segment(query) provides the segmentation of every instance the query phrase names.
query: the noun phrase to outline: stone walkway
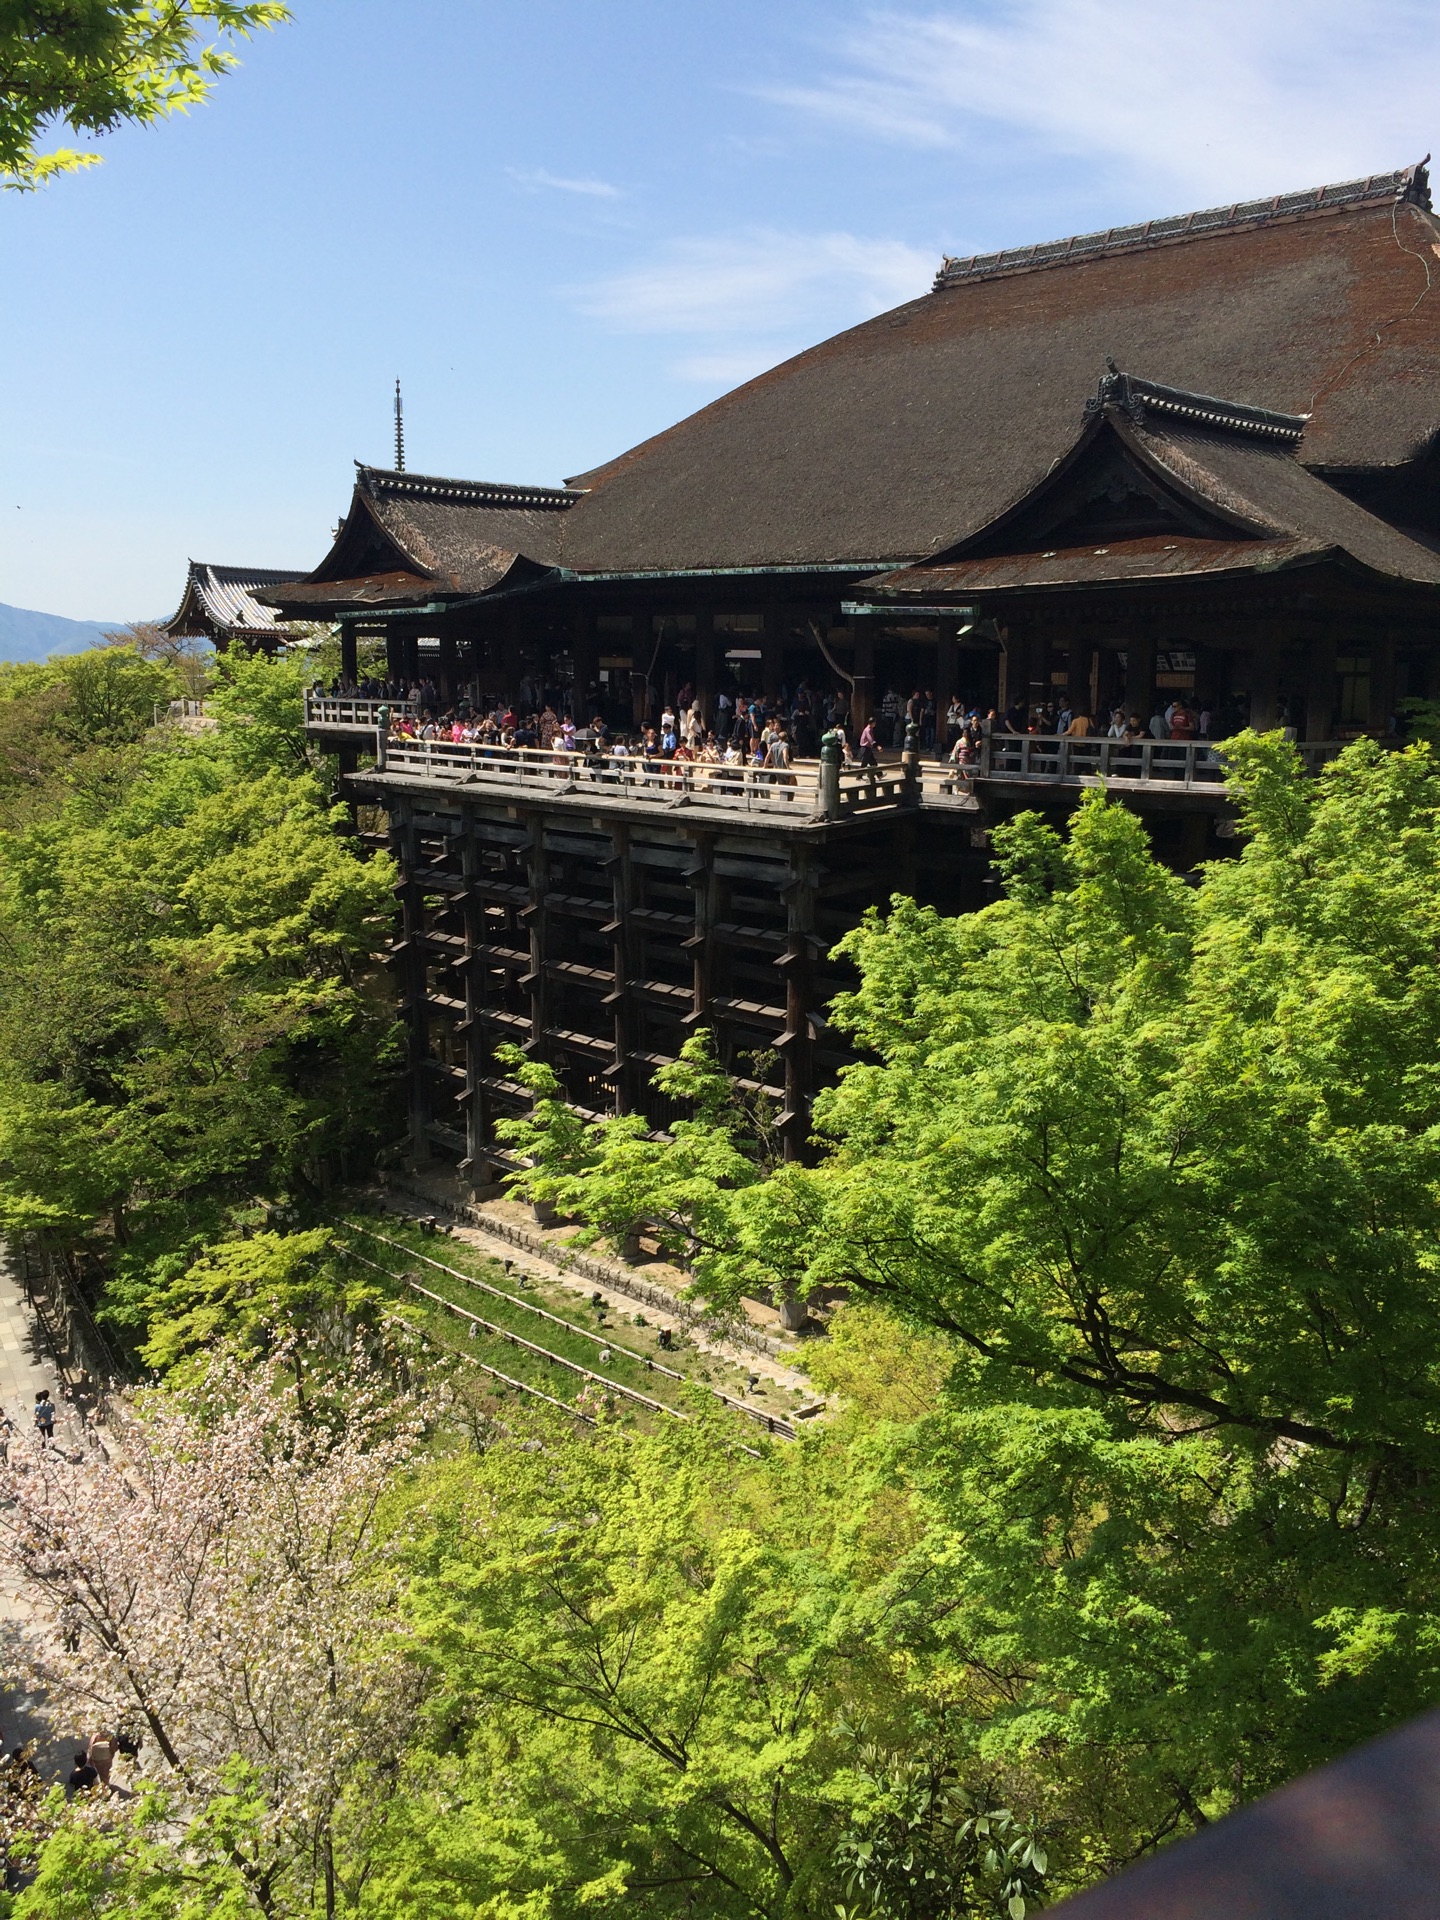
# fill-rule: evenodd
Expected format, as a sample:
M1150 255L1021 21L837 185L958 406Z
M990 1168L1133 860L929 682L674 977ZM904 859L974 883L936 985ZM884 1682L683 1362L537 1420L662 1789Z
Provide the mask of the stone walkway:
M51 1356L38 1321L30 1309L8 1258L0 1251L0 1406L21 1432L31 1431L36 1394L47 1386L58 1409L56 1440L73 1451L84 1444L80 1426L62 1395L63 1379ZM55 1740L39 1716L37 1698L17 1683L11 1647L18 1625L27 1616L23 1600L7 1583L0 1582L0 1742L7 1752L28 1739L36 1740L36 1763L46 1780L66 1778L76 1742Z

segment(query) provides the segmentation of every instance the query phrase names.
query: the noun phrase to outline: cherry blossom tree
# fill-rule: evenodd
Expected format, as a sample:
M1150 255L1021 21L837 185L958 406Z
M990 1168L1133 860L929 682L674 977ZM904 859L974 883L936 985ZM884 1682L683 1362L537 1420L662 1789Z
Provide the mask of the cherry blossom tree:
M418 1406L389 1379L358 1361L341 1382L297 1390L290 1354L285 1350L241 1372L232 1354L216 1355L193 1393L151 1392L117 1408L110 1446L80 1455L14 1442L0 1484L0 1578L20 1589L31 1616L21 1634L33 1681L45 1690L52 1719L72 1733L126 1730L141 1739L141 1775L158 1789L170 1832L216 1832L255 1909L270 1915L319 1905L336 1912L335 1828L340 1801L353 1783L390 1777L413 1721L419 1684L393 1621L399 1584L376 1523L381 1500L418 1441ZM242 1795L255 1814L244 1827L213 1820L215 1800Z

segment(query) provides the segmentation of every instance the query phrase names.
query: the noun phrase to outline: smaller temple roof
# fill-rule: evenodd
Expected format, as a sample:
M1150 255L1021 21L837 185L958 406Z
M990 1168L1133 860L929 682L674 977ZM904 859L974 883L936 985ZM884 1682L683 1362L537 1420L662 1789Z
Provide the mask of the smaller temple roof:
M1068 453L999 514L929 561L878 576L863 585L883 599L928 598L1257 572L1337 560L1393 581L1440 588L1440 553L1361 507L1297 459L1306 419L1153 383L1110 366L1085 406L1082 426Z
M191 635L276 645L292 636L279 620L273 607L256 598L258 592L304 578L303 572L288 570L228 566L190 561L181 605L170 619L161 623L162 630L177 636Z
M484 593L512 577L533 578L559 562L562 518L584 495L582 490L489 483L375 468L358 463L351 506L328 554L313 571L264 592L269 606L337 613Z

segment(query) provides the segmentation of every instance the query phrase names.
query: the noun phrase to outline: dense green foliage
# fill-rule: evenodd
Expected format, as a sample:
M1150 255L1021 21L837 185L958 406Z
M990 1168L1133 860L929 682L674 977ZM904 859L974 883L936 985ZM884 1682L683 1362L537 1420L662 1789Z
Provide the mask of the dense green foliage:
M203 45L204 35L213 32L231 41L288 18L288 8L274 0L0 0L0 181L13 188L32 189L54 175L96 164L97 155L64 148L42 154L37 148L51 126L61 124L74 133L105 133L124 123L146 124L206 100L218 77L236 65L236 55L222 44Z
M32 722L66 736L34 781L11 780L10 829L0 841L0 1223L9 1231L38 1231L56 1248L104 1257L113 1281L110 1300L144 1328L152 1291L259 1195L318 1191L374 1140L395 1051L386 985L372 965L389 932L392 871L384 857L365 863L339 833L318 772L305 763L297 667L237 661L211 702L218 722L211 731L150 730L164 669L118 647L10 677L0 696L13 735Z
M458 1419L438 1375L425 1395L432 1439L394 1488L384 1516L387 1594L401 1594L401 1644L422 1698L415 1732L385 1790L358 1780L336 1810L335 1910L397 1920L443 1911L495 1920L570 1920L583 1912L778 1920L997 1920L1077 1888L1440 1696L1440 1543L1427 1498L1440 1419L1440 926L1440 767L1425 747L1388 755L1361 741L1314 783L1279 739L1248 739L1232 750L1246 812L1244 853L1186 882L1156 864L1136 818L1096 794L1061 835L1029 815L996 834L1005 897L984 912L950 922L900 899L846 941L858 985L833 1011L865 1053L821 1104L812 1162L778 1160L768 1113L737 1094L699 1036L666 1081L693 1109L668 1140L570 1113L543 1065L512 1057L537 1099L513 1140L535 1163L518 1187L616 1239L651 1219L709 1297L843 1285L851 1296L805 1359L838 1410L794 1443L747 1450L722 1419L592 1429L497 1398L481 1420ZM186 1836L121 1812L102 1837L64 1823L21 1910L49 1916L305 1910L278 1882L263 1910L236 1864L265 1817L237 1791ZM287 1325L332 1330L332 1364L360 1312L320 1229L193 1249L147 1279L151 1355L180 1381L215 1337L255 1351ZM216 740L141 754L277 762L266 701L237 692ZM222 1101L175 1140L248 1124ZM129 1202L134 1218L200 1204L188 1194ZM127 821L153 770L98 809ZM324 940L349 923L339 905L300 918ZM145 833L129 832L124 859L155 872ZM78 786L55 820L95 816Z
M996 835L1007 897L985 912L950 922L901 900L846 941L861 984L833 1009L871 1056L820 1102L821 1159L687 1197L698 1283L722 1299L743 1286L843 1283L952 1341L955 1367L917 1468L927 1493L964 1545L964 1591L946 1602L957 1648L998 1683L989 1745L1090 1759L1125 1781L1094 1844L1105 1859L1297 1770L1433 1697L1439 1562L1427 1497L1440 1421L1440 1373L1433 1333L1440 1302L1440 972L1436 971L1440 772L1426 747L1391 755L1361 741L1316 783L1281 741L1248 738L1232 750L1249 832L1243 855L1188 885L1155 863L1136 817L1095 795L1063 836L1027 815ZM675 1153L684 1176L735 1147L733 1127L697 1120ZM672 1217L673 1170L658 1149L653 1206ZM585 1166L564 1186L566 1204L585 1213Z

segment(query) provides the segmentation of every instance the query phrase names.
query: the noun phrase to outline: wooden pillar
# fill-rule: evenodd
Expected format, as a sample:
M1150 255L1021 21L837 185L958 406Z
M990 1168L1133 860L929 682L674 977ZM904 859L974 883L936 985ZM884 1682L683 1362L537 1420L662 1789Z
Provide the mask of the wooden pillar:
M1388 735L1396 704L1396 651L1393 633L1377 633L1371 643L1370 688L1370 728L1378 734Z
M1067 648L1067 699L1073 714L1083 713L1095 719L1092 691L1096 649L1090 641L1072 638Z
M392 686L403 687L408 692L403 630L397 622L386 622L385 632L386 652L386 678Z
M1125 697L1127 716L1136 715L1143 726L1147 726L1155 707L1155 659L1156 651L1153 635L1127 639L1126 654L1126 684Z
M573 679L571 706L573 718L578 728L586 726L593 715L592 684L598 684L598 656L593 613L582 600L575 609L572 645Z
M1002 712L1018 702L1028 709L1030 701L1031 648L1028 633L1013 627L1006 634L1004 651L1001 657L999 704Z
M856 741L864 725L872 716L874 708L874 640L868 628L862 625L856 627L853 649L854 675L851 704L852 747Z
M484 1000L483 969L487 930L484 921L484 903L473 887L482 867L471 813L462 807L461 865L467 888L461 900L465 943L465 963L463 969L465 1015L462 1030L465 1048L466 1094L466 1172L472 1189L488 1188L493 1176L485 1153L491 1139L492 1103L484 1081L491 1077L483 1024L479 1016Z
M715 911L717 882L713 866L713 834L696 834L691 862L684 872L693 894L693 930L684 945L689 949L692 963L692 1009L686 1023L694 1030L707 1024L713 972L713 945L712 930L716 915Z
M408 1030L410 1080L410 1137L412 1157L418 1165L427 1162L430 1154L428 1130L431 1108L429 1072L427 983L423 934L425 930L424 888L418 877L420 852L411 810L407 804L402 815L401 848L403 882L402 909L403 967L401 984Z
M1278 624L1268 624L1257 633L1251 659L1250 680L1250 707L1249 726L1258 731L1273 729L1278 722L1280 657L1282 646L1282 633Z
M1306 702L1305 741L1311 742L1332 740L1334 733L1334 714L1336 683L1336 638L1332 628L1315 633L1311 638L1306 665Z
M695 685L703 722L707 728L713 728L716 720L717 658L713 606L696 609Z
M504 615L502 642L502 697L508 703L518 703L520 684L523 674L522 638L518 616L512 611Z
M787 913L787 946L778 963L785 982L786 1027L778 1043L784 1069L785 1109L781 1119L784 1157L791 1161L802 1158L810 1133L810 1116L814 1089L813 1048L809 1017L813 1009L812 950L816 888L811 856L804 850L794 856L791 875L785 889Z
M617 822L610 828L612 852L605 862L612 884L612 913L610 922L601 929L611 939L612 992L605 998L613 1013L614 1059L604 1075L612 1084L616 1112L629 1112L631 1097L629 1066L629 991L630 963L628 933L629 916L632 900L629 824Z
M1219 650L1211 646L1197 643L1194 648L1196 666L1193 702L1197 722L1200 711L1214 711L1220 699L1223 674L1223 660Z
M458 692L458 654L456 637L453 627L448 623L442 628L438 670L438 682L442 706L455 702Z
M772 605L765 609L761 647L762 651L761 672L763 696L768 707L779 700L784 677L783 662L784 641L787 624L785 609Z
M938 759L944 759L947 744L946 713L957 689L958 679L958 648L953 622L941 621L937 631L937 650L934 688L936 712L935 751Z
M340 633L341 670L342 679L352 685L358 681L358 651L356 629L352 621L341 622Z
M546 901L548 882L548 863L544 840L544 817L536 812L526 822L529 832L525 847L528 890L528 901L524 911L529 935L530 957L529 969L519 983L529 991L531 1032L526 1049L537 1058L544 1058L544 1034L547 1023L547 983L546 963L549 956Z

